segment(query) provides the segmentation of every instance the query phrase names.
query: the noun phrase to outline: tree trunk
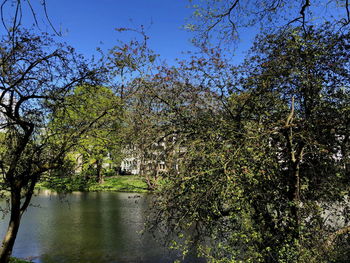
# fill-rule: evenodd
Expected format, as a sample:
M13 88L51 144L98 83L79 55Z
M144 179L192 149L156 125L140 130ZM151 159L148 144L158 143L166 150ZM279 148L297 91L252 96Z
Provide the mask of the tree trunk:
M295 100L293 95L291 105L291 110L287 118L285 125L282 130L282 134L283 134L286 140L286 144L288 153L289 163L289 189L287 195L289 200L291 204L290 211L291 218L290 229L292 236L296 239L300 239L300 174L300 164L303 158L304 146L305 146L304 142L300 142L300 138L295 137L293 134L293 128L292 124L294 116L294 106Z
M291 214L293 222L292 223L292 229L294 238L299 239L300 231L300 211L299 213L300 207L300 176L299 172L300 168L300 164L298 163L293 163L291 170L290 187L289 198L292 204L291 209Z
M100 184L104 183L104 180L102 172L102 160L98 159L97 161L96 159L96 168L97 178L96 178L98 183Z
M10 258L17 234L19 229L21 217L21 203L20 190L14 189L16 190L12 190L11 195L11 214L7 231L4 238L2 242L2 245L0 249L0 263L8 263Z

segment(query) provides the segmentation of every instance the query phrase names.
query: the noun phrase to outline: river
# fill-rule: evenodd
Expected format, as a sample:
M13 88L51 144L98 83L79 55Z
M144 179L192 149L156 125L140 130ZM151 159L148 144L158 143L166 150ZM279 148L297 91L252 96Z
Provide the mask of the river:
M33 197L32 204L24 215L15 245L13 255L20 258L29 259L36 263L169 263L177 259L181 259L181 255L177 252L168 249L157 242L150 233L139 233L143 230L150 198L144 194L103 192L99 193L76 193L68 194L63 198L56 194L42 192ZM7 223L6 218L1 221L0 228L1 238L3 236ZM204 262L194 258L188 258L183 262Z

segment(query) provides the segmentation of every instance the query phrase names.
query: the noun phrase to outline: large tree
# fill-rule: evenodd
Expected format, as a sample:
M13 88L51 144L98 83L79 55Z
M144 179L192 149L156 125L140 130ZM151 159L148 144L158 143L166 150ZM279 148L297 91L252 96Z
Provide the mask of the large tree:
M94 181L102 183L104 179L104 168L108 163L118 165L121 158L121 144L122 137L121 135L123 115L123 106L120 98L114 94L112 90L106 87L85 85L74 88L74 93L66 98L67 107L57 114L56 119L51 123L53 130L58 122L59 127L63 124L68 126L85 125L93 120L94 122L78 141L72 152L76 159L80 160L81 163L76 165L81 166L81 176L85 176L88 181L94 173Z
M191 231L185 244L195 247L214 262L304 262L308 261L315 262L346 259L344 252L348 248L347 201L349 166L349 106L349 70L347 58L349 54L349 34L333 33L331 26L327 25L319 29L307 28L307 32L302 28L291 28L281 34L258 39L250 58L239 69L228 68L227 72L236 73L237 81L233 82L234 78L221 81L227 65L218 58L207 61L199 60L186 69L195 73L196 78L191 85L198 87L196 96L204 97L212 94L205 104L186 104L172 112L173 122L182 126L183 144L186 148L178 170L170 170L157 204L159 223L168 223L163 229L178 232L180 236ZM195 110L191 120L184 121L184 113L191 108ZM345 248L337 250L337 245ZM178 76L187 74L182 72Z
M94 84L98 72L87 65L81 56L76 55L73 48L55 43L48 35L35 35L26 31L17 30L2 37L0 43L0 109L1 159L0 163L1 175L1 190L9 194L9 208L10 212L9 225L0 249L0 262L5 263L9 260L19 227L22 216L30 203L35 185L43 174L60 166L65 155L76 142L79 137L86 131L94 120L69 127L63 126L58 130L50 130L48 124L58 111L65 107L65 98L75 86L87 83ZM61 141L57 144L59 137Z

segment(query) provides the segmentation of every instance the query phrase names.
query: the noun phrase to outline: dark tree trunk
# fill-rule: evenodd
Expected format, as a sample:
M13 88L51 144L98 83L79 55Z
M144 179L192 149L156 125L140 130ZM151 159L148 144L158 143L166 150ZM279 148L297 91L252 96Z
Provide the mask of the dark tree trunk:
M298 163L293 163L292 167L291 168L290 188L289 194L289 199L291 203L291 220L292 218L291 227L293 232L292 235L293 235L295 239L299 239L300 231L300 211L299 213L300 207L300 173L299 175L300 164Z
M97 161L96 159L96 181L100 184L104 183L104 180L102 170L102 160L98 159Z
M11 191L11 214L7 231L2 242L2 245L0 249L0 263L8 263L10 258L17 234L19 229L21 217L21 203L20 190L16 189Z
M29 184L27 189L25 193L23 203L21 203L21 193L23 189L20 187L11 187L11 196L10 200L11 204L11 213L8 228L6 233L3 239L1 248L0 249L0 263L8 263L11 255L17 234L19 229L21 218L23 214L29 205L32 197L35 185L37 181L37 176L34 177Z

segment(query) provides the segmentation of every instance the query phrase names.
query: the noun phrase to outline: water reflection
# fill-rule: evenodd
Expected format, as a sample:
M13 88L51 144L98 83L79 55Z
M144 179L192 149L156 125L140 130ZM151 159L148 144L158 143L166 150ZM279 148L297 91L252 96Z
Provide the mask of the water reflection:
M25 213L14 250L14 255L21 258L30 258L37 263L123 263L132 262L161 263L172 262L177 258L181 258L174 251L170 251L158 244L150 234L145 233L141 235L145 221L145 213L149 206L149 200L147 195L143 195L127 193L74 193L62 198L57 195L41 193L33 199L33 206ZM3 220L0 229L2 236L5 229L5 220ZM186 262L200 262L192 258Z

